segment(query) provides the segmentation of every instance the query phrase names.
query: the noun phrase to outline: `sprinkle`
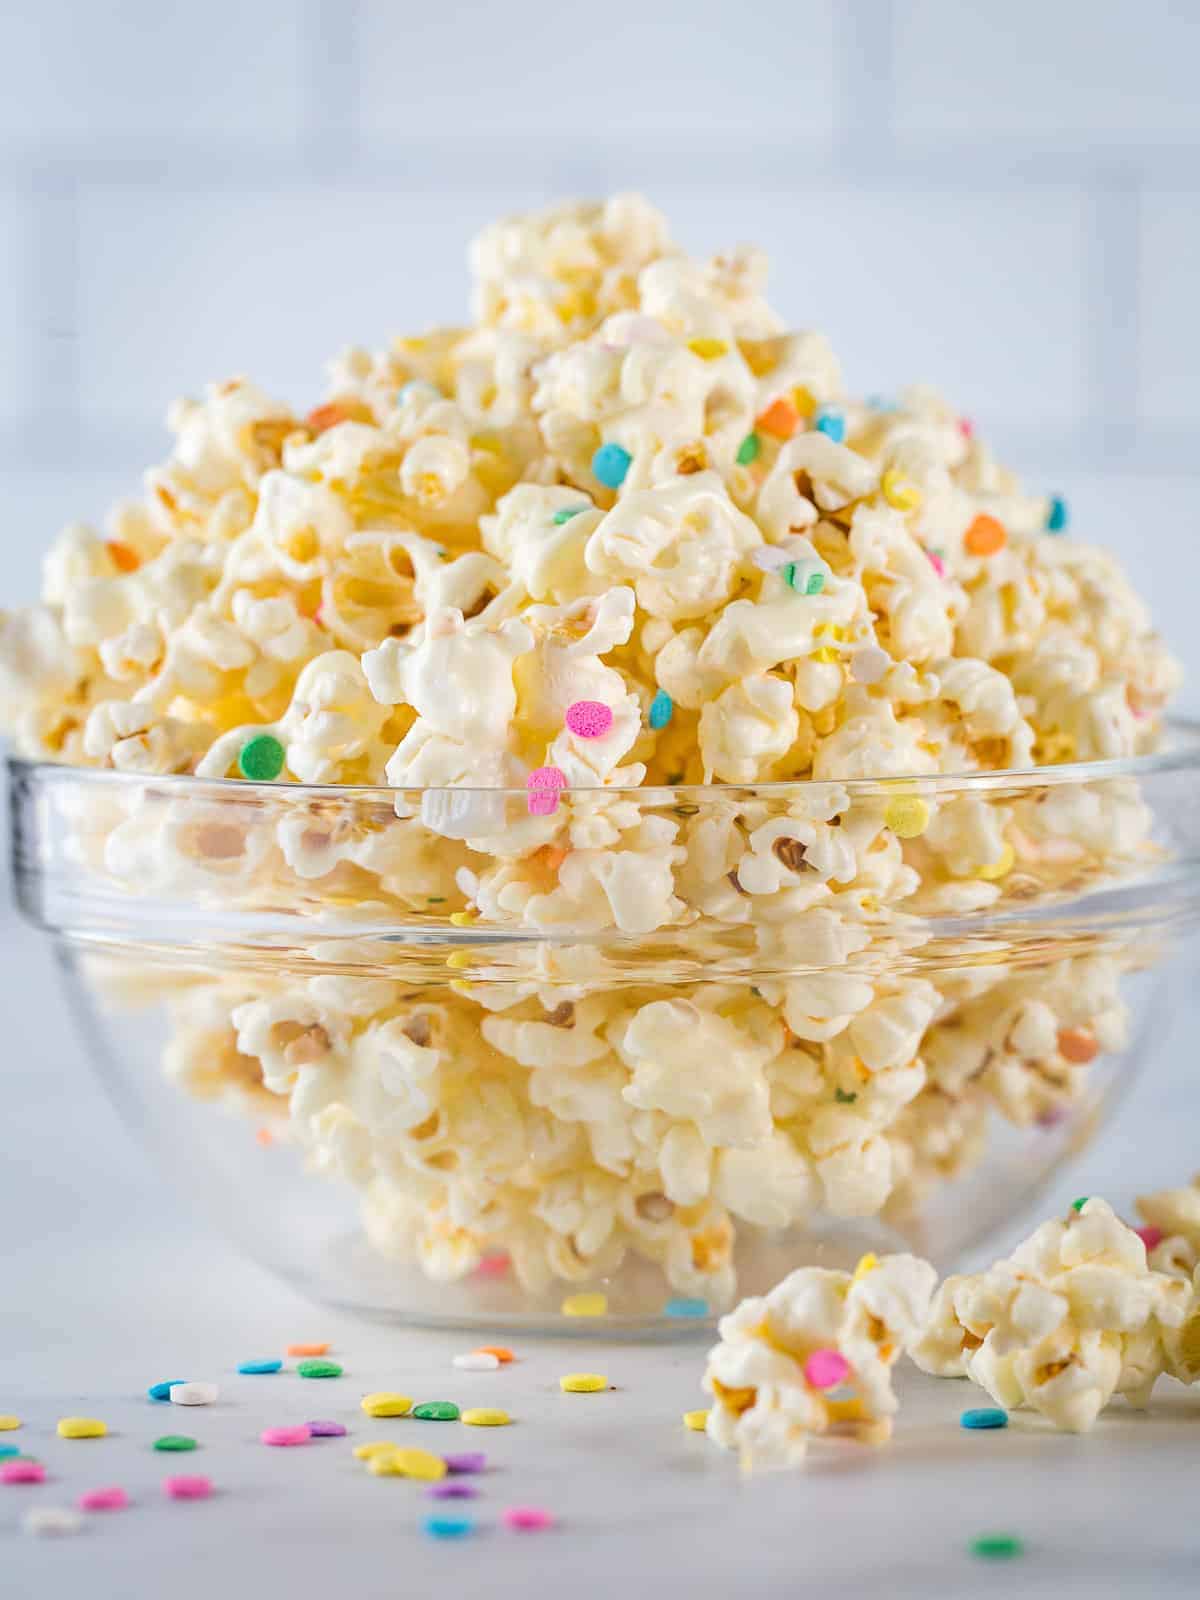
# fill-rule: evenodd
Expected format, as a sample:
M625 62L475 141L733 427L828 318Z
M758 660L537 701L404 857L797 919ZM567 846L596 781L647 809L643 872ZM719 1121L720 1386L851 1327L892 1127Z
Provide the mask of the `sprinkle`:
M141 564L141 558L133 548L124 542L116 540L107 540L105 546L109 557L120 572L128 574L137 570Z
M981 513L975 517L964 535L964 546L970 554L980 557L987 557L995 554L1003 548L1007 541L1007 533L1002 523L992 516Z
M353 1455L358 1459L368 1461L377 1455L390 1453L399 1447L391 1441L370 1441L354 1446Z
M147 1391L148 1398L157 1402L169 1402L171 1389L182 1384L186 1380L166 1380L149 1387Z
M55 1537L75 1534L82 1528L83 1520L76 1511L65 1507L41 1506L29 1508L22 1517L22 1526L26 1532L38 1537Z
M539 816L553 815L557 810L559 802L559 791L567 785L566 775L556 766L546 765L533 770L526 779L527 797L527 808L530 815Z
M600 446L593 455L591 465L593 474L602 485L611 489L618 489L623 483L628 473L632 460L630 453L617 443L610 442Z
M1046 532L1055 533L1063 532L1068 526L1068 508L1064 499L1056 495L1050 497L1045 524Z
M0 1415L0 1432L11 1431L18 1429L22 1426L21 1420L18 1416L10 1414Z
M991 1534L976 1537L971 1542L969 1548L972 1555L985 1560L1006 1560L1018 1557L1024 1553L1024 1544L1018 1536L1007 1534Z
M329 1341L309 1343L293 1343L288 1345L285 1350L286 1355L292 1357L318 1357L326 1355L332 1346Z
M72 1416L59 1419L56 1430L60 1438L69 1439L98 1438L107 1435L107 1425L99 1419Z
M946 569L944 561L942 557L938 552L926 549L925 554L930 564L939 578L944 578Z
M572 703L566 710L565 721L567 728L578 737L589 740L600 738L609 732L613 724L613 712L606 703L590 700L580 700Z
M461 1421L465 1424L473 1426L497 1426L508 1425L511 1421L511 1417L506 1411L496 1408L477 1407L467 1409L461 1413Z
M879 1267L878 1257L872 1252L868 1252L860 1258L853 1272L853 1281L857 1283Z
M788 562L781 570L785 582L795 591L803 595L810 596L820 594L824 587L825 578L823 570L814 562L810 561Z
M836 1389L849 1377L851 1368L844 1356L836 1349L824 1348L812 1353L805 1362L803 1370L806 1381L811 1387L821 1391Z
M656 693L650 705L647 719L649 727L655 731L659 731L666 727L672 719L674 707L672 697L664 690L660 689Z
M419 1448L407 1447L376 1453L368 1459L368 1471L377 1476L402 1476L427 1481L437 1481L445 1476L448 1470L443 1458Z
M494 1278L504 1276L508 1273L510 1265L510 1259L506 1252L492 1252L484 1256L474 1270L476 1276L487 1278Z
M460 1409L455 1403L446 1401L432 1401L422 1403L414 1407L411 1413L414 1419L421 1420L451 1421L458 1420L460 1415Z
M308 1379L323 1379L336 1378L343 1375L343 1367L335 1361L317 1358L301 1360L297 1366L296 1371L300 1377Z
M592 508L587 503L582 505L561 508L553 514L552 521L554 525L561 526L576 516Z
M486 1456L481 1452L459 1452L447 1454L443 1459L448 1472L454 1475L467 1475L484 1473L486 1466Z
M242 1375L264 1375L277 1373L281 1370L283 1364L281 1359L265 1359L263 1360L251 1360L243 1362L237 1368L238 1373Z
M10 1459L19 1456L23 1453L18 1445L0 1445L0 1460Z
M474 1525L471 1519L464 1517L430 1516L425 1519L423 1526L426 1533L437 1539L455 1539L467 1536L472 1532Z
M433 1483L425 1492L428 1496L435 1499L470 1499L477 1498L480 1492L476 1485L452 1479Z
M780 571L788 562L788 556L786 551L776 546L766 545L760 545L753 550L750 557L752 564L762 571L769 572Z
M163 1485L164 1491L171 1499L186 1500L202 1499L210 1497L213 1491L211 1479L203 1476L172 1476L165 1479Z
M362 1399L361 1408L366 1414L375 1417L390 1417L406 1415L411 1411L414 1402L410 1397L394 1392L373 1392Z
M351 419L344 407L336 402L330 402L312 409L305 419L305 423L308 428L319 434L334 426Z
M257 782L268 782L278 778L284 767L286 751L282 743L271 734L253 736L241 749L238 756L238 768L244 778Z
M662 1311L666 1317L679 1319L702 1318L709 1314L709 1303L702 1298L682 1297L673 1297L667 1301Z
M714 337L701 336L690 339L687 348L703 360L708 361L718 359L728 353L729 345L724 341Z
M130 1502L126 1491L121 1486L113 1486L88 1491L81 1495L78 1502L80 1509L87 1511L116 1510L128 1508Z
M218 1397L219 1391L217 1384L203 1382L185 1382L171 1386L169 1393L170 1402L177 1405L206 1405L214 1403Z
M515 1531L540 1531L553 1527L554 1519L549 1510L534 1506L517 1506L506 1508L502 1514L502 1519L507 1526Z
M491 1345L477 1347L479 1353L494 1355L501 1364L511 1363L515 1358L510 1348Z
M840 411L822 408L816 418L814 425L816 430L823 433L836 443L844 442L846 428L845 417Z
M1067 1060L1075 1064L1087 1064L1099 1053L1099 1045L1093 1034L1083 1028L1065 1028L1058 1031L1057 1043L1060 1054Z
M1151 1225L1147 1225L1133 1230L1142 1241L1147 1251L1152 1251L1161 1243L1165 1235L1161 1228Z
M981 879L988 881L995 881L1007 875L1012 868L1015 860L1015 852L1012 845L1006 841L999 857L993 862L979 869L977 875Z
M788 399L781 397L773 401L756 419L756 429L780 440L789 440L800 427L801 417L795 405Z
M921 504L921 492L893 468L883 473L881 483L882 492L887 503L897 510L905 511L914 509Z
M683 1415L683 1421L686 1428L691 1431L705 1431L709 1414L707 1409L696 1409L687 1411Z
M344 1437L347 1433L346 1426L339 1422L330 1420L311 1421L307 1424L310 1434L314 1437Z
M974 436L974 424L972 420L963 416L958 422L958 428L961 435L964 439L969 440Z
M906 839L918 837L925 831L930 819L929 808L923 800L915 797L902 797L889 802L885 811L884 824L899 838Z
M45 1468L37 1462L25 1458L5 1462L0 1468L0 1482L11 1484L40 1483L45 1481Z
M850 659L850 672L856 681L866 684L873 684L880 680L891 664L891 659L885 650L875 646L868 646L854 652Z
M1008 1413L1000 1408L985 1407L964 1410L960 1417L960 1425L966 1430L987 1430L1002 1429L1008 1425Z
M738 465L743 466L749 466L757 459L761 451L762 443L758 434L752 431L744 437L738 447L735 458Z
M497 1370L501 1364L500 1359L490 1352L481 1350L456 1355L452 1359L452 1365L459 1370L473 1371Z
M598 1317L606 1315L608 1307L607 1298L604 1294L596 1292L585 1292L568 1296L562 1301L560 1309L563 1315L577 1317Z
M1083 1196L1074 1200L1071 1205L1071 1210L1076 1213L1080 1213L1087 1203L1091 1196Z
M588 1393L606 1391L610 1387L608 1379L603 1375L591 1373L575 1373L562 1376L559 1381L561 1390L567 1393Z
M160 1437L154 1441L152 1448L158 1451L167 1452L187 1452L197 1448L197 1442L193 1437L177 1434L169 1434Z
M454 926L470 926L480 919L478 914L467 909L450 913L449 922Z
M277 1447L293 1447L309 1444L311 1437L310 1431L306 1423L294 1426L276 1426L265 1429L260 1435L261 1442L265 1445Z

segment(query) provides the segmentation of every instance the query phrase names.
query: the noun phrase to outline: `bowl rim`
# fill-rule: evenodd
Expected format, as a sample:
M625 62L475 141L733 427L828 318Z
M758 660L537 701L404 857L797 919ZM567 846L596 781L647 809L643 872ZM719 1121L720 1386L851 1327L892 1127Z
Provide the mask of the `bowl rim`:
M1166 747L1150 754L1044 766L957 773L920 773L861 778L790 779L742 784L640 785L570 785L557 791L561 800L573 796L634 799L653 804L678 804L681 799L711 803L747 796L781 798L792 792L809 793L818 788L837 788L856 798L908 794L971 793L1046 788L1126 778L1138 779L1194 769L1200 773L1200 718L1176 716L1165 719ZM528 790L524 787L321 784L206 777L183 773L158 774L110 770L7 754L6 765L12 778L66 780L126 789L167 788L185 797L188 793L240 797L355 800L377 804L400 795L484 795L526 800Z

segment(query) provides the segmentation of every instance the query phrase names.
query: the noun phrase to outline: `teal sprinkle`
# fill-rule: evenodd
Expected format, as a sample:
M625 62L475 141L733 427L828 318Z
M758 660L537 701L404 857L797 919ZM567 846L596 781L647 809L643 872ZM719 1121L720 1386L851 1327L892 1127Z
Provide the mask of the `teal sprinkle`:
M835 443L843 443L845 436L845 419L842 413L835 410L823 408L818 414L814 425L816 430L825 434Z
M463 1517L432 1516L425 1519L423 1527L430 1536L440 1539L454 1539L464 1537L472 1531L474 1525L471 1519Z
M966 1430L989 1430L1005 1428L1008 1424L1008 1413L1002 1409L986 1407L964 1410L960 1417L960 1425Z
M970 1550L973 1555L986 1560L1006 1560L1016 1558L1024 1553L1023 1541L1018 1536L1007 1534L990 1534L977 1537L971 1541Z
M176 1379L167 1380L154 1384L147 1389L148 1398L154 1401L161 1401L168 1402L170 1398L170 1389L177 1384L187 1380Z
M267 1375L277 1373L282 1369L283 1364L281 1359L244 1360L238 1367L238 1373L242 1375Z
M20 1456L21 1452L19 1446L7 1445L0 1445L0 1460L12 1458Z
M655 695L649 708L647 720L650 728L655 731L659 731L667 726L673 718L673 702L670 696L665 691L660 689Z
M679 1319L707 1317L709 1313L709 1306L707 1301L701 1298L681 1297L674 1297L665 1304L663 1314L667 1317Z
M1056 495L1051 497L1045 525L1047 533L1062 533L1068 527L1068 509L1065 500Z
M611 489L618 489L625 480L632 461L632 455L616 442L610 442L600 446L593 455L591 466L593 474L602 485Z
M561 526L576 516L590 509L590 506L581 504L576 506L561 508L553 514L552 521L554 525Z

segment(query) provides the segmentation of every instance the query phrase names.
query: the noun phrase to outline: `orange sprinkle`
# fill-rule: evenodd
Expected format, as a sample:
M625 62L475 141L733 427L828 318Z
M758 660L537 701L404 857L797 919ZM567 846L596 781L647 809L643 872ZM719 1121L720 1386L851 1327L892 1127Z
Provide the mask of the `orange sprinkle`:
M971 554L982 557L990 556L1001 550L1007 542L1006 528L996 519L986 514L978 514L967 530L964 541L965 547Z
M317 407L309 413L306 419L306 426L318 433L322 432L340 423L350 420L349 414L343 406L335 401Z
M285 1353L289 1356L307 1357L324 1355L330 1350L331 1346L329 1342L319 1343L296 1343L287 1345Z
M264 1126L260 1126L256 1131L255 1136L255 1141L259 1146L264 1148L273 1144L274 1140L274 1135L268 1127Z
M1093 1034L1083 1028L1067 1028L1059 1031L1057 1037L1059 1051L1066 1060L1076 1064L1087 1064L1099 1053L1099 1045Z
M503 1364L510 1363L515 1359L512 1351L506 1347L488 1345L477 1347L476 1353L483 1353L492 1355Z
M110 539L106 544L106 549L115 566L122 572L129 573L137 570L141 563L141 558L133 548L124 542Z
M788 399L781 397L772 402L760 415L756 420L756 430L767 433L776 438L783 440L791 439L800 426L801 418L796 406Z

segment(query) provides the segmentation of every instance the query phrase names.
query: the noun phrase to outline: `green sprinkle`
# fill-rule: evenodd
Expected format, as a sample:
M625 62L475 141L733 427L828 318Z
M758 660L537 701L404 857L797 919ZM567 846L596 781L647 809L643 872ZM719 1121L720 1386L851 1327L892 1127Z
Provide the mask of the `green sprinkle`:
M251 781L266 782L275 780L283 770L286 752L282 743L271 734L253 736L242 748L238 757L238 767L243 777Z
M343 1368L339 1363L329 1360L317 1358L303 1360L299 1362L296 1369L299 1376L312 1379L335 1378L342 1376Z
M173 1452L184 1452L193 1450L197 1448L197 1442L193 1437L177 1434L169 1434L154 1440L153 1447L156 1451Z
M458 1420L460 1416L460 1409L455 1403L444 1401L424 1402L414 1407L411 1413L412 1417L421 1420L442 1420L449 1421Z
M736 461L738 465L748 466L759 456L761 449L761 439L755 432L751 432L741 442L736 453Z
M977 1557L988 1560L1009 1560L1024 1554L1024 1543L1018 1536L1007 1534L992 1534L979 1536L972 1540L970 1546L971 1553Z
M1083 1196L1073 1201L1071 1209L1077 1213L1081 1212L1083 1208L1086 1204L1090 1196Z
M840 1088L835 1088L835 1102L843 1104L852 1104L856 1102L857 1098L857 1092L845 1092Z
M553 514L552 521L554 525L559 526L564 524L575 516L591 508L587 505L579 505L571 507L561 508Z

